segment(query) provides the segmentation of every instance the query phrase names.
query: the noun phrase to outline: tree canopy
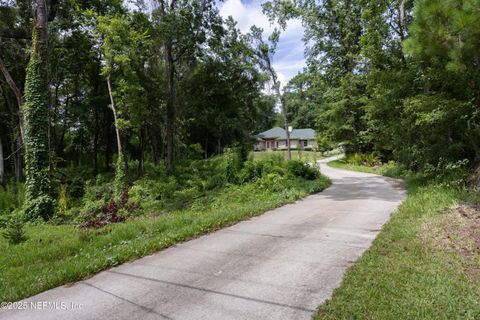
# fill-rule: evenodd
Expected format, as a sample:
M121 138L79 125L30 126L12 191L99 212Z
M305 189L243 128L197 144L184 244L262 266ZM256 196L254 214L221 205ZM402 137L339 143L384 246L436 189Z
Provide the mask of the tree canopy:
M266 3L263 8L270 18L284 24L291 18L301 18L306 29L306 38L308 67L288 83L286 94L290 120L296 124L313 124L317 128L319 148L328 149L340 144L345 147L347 152L373 152L384 160L395 160L414 170L425 170L438 169L452 163L463 163L475 168L479 163L479 124L480 96L479 77L480 21L479 2L474 0L449 1L405 0L372 1L352 0L332 0L322 1L307 0L294 2L272 1Z
M56 195L56 184L66 179L66 168L76 166L94 177L101 173L116 172L119 196L125 187L124 175L133 171L142 177L146 162L165 167L170 174L175 173L175 164L193 157L209 157L220 154L228 147L241 145L247 149L253 145L253 134L270 128L278 120L277 105L282 107L282 126L312 127L317 130L318 147L322 152L342 145L348 153L373 153L385 161L394 160L414 170L435 170L457 163L475 168L480 162L480 16L478 0L329 0L269 1L264 4L264 12L278 27L267 41L261 29L254 27L249 34L242 34L233 19L221 17L215 1L159 0L148 6L127 4L120 0L50 1L46 7L44 1L11 0L0 6L0 130L0 182L10 179L26 180L27 198L31 200L32 216L45 216L41 212ZM305 39L307 67L282 88L271 60L282 28L293 18L301 20L306 31ZM266 88L273 83L275 96L268 95Z

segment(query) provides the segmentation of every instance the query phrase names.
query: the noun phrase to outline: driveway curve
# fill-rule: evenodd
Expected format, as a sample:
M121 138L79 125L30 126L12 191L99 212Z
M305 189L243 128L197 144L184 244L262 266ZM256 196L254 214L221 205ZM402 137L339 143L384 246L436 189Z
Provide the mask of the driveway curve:
M262 215L134 261L102 272L86 280L53 289L21 301L27 310L0 310L0 319L97 319L222 319L310 319L316 308L324 302L340 284L344 273L364 252L405 197L405 192L397 181L376 175L335 169L325 165L329 159L320 161L322 172L332 179L333 185L323 192L285 206L269 211Z

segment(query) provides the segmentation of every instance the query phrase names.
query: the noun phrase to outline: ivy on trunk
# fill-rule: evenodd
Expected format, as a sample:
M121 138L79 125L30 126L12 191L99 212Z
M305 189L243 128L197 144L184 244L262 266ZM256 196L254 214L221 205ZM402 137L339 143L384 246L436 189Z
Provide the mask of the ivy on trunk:
M45 1L37 0L36 15L34 28L32 36L32 49L29 63L27 68L25 84L25 100L24 109L25 135L24 139L25 147L26 200L25 205L25 214L28 219L42 218L47 219L54 213L54 202L50 194L51 184L49 174L49 142L48 135L49 127L48 72L47 51L48 39L47 10Z

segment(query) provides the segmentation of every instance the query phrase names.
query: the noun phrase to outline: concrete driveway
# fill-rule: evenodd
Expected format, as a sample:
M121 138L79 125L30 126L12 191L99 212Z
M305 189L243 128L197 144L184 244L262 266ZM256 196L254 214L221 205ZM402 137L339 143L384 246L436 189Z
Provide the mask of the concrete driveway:
M404 198L405 192L396 181L375 175L339 170L328 167L325 159L321 164L323 173L332 178L334 184L325 191L216 232L100 273L91 278L72 285L56 288L19 302L27 310L0 310L0 319L127 319L295 319L310 319L316 308L331 296L334 289L340 285L344 272L360 257Z

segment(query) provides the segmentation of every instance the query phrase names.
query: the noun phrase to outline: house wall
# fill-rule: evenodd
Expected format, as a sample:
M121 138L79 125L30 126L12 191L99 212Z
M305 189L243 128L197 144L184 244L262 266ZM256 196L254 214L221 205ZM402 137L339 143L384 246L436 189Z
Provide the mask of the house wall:
M304 146L303 142L305 141L303 140L293 139L290 141L290 145L292 149L302 148L307 149L313 149L317 147L317 143L316 140L312 139L308 140L307 146ZM279 140L279 149L287 149L287 145L286 140Z
M317 148L317 143L316 139L310 139L312 140L308 140L308 144L307 148L311 148L312 149Z
M257 142L254 146L254 150L257 151L265 150L265 142L263 141L257 141Z
M267 141L258 141L253 148L257 151L268 150L276 150L274 149L283 150L287 150L287 140L269 140ZM317 143L315 139L309 139L306 147L303 143L305 140L291 139L290 142L291 149L303 148L304 149L313 149L317 147Z
M265 146L264 150L270 150L277 149L278 141L274 140L267 140L264 142Z

